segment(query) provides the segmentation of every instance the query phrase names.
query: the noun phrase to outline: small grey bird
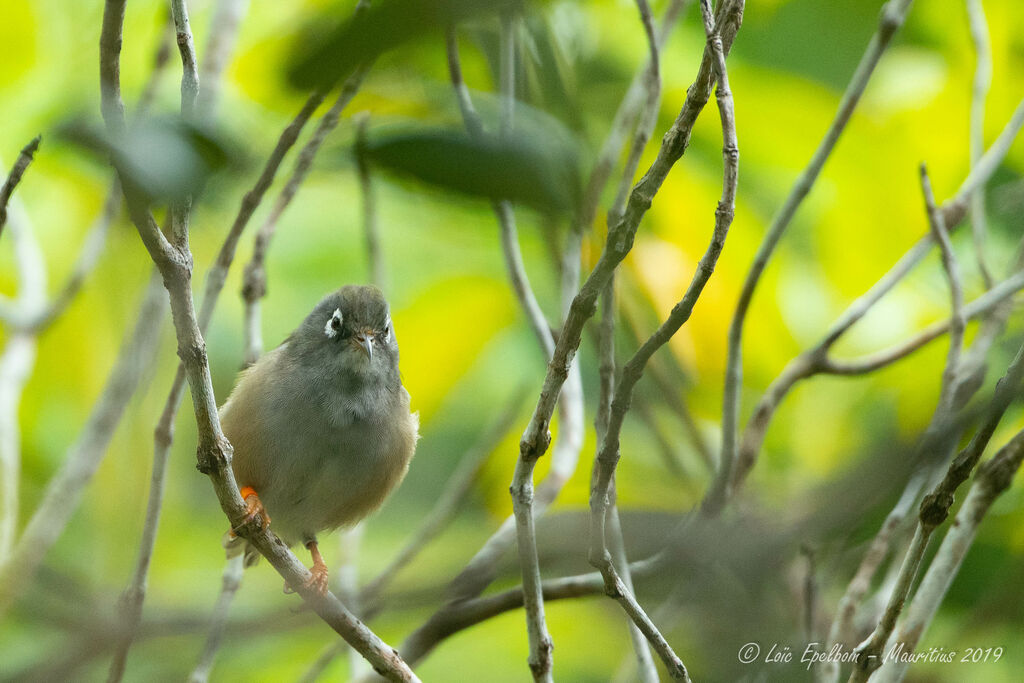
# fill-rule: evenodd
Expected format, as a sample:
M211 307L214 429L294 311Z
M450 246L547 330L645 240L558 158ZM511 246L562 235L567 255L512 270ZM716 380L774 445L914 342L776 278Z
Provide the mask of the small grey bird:
M399 375L399 351L385 298L376 287L348 285L324 297L287 340L246 369L220 412L223 429L234 448L233 470L251 518L261 517L289 546L301 541L311 553L313 561L311 585L323 594L327 590L328 571L317 547L317 532L353 524L377 508L405 476L418 436L418 413L410 413L410 398ZM239 554L244 543L231 532L224 538L229 556ZM245 565L250 566L260 558L255 549L245 545Z

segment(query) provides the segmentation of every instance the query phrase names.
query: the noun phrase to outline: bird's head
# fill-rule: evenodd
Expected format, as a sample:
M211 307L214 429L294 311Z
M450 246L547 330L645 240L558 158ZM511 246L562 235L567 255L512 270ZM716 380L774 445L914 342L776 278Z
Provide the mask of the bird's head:
M380 290L371 286L349 285L327 295L319 302L294 335L297 348L307 360L324 365L325 370L333 368L351 376L370 379L376 376L385 377L392 375L398 366L398 346L392 326L388 304Z

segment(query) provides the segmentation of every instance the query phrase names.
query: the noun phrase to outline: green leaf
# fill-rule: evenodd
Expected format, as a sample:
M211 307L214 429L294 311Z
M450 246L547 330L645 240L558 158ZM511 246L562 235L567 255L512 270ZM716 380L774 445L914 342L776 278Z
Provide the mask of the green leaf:
M575 209L579 197L580 177L575 149L561 142L546 141L517 132L507 139L489 135L473 137L461 132L445 130L432 130L389 135L370 140L362 152L376 164L431 184L472 196L523 203L544 212L565 212Z
M288 72L288 79L297 89L328 88L352 71L358 64L370 62L381 54L402 44L430 33L440 34L449 27L462 22L517 9L523 4L521 0L381 0L354 12L352 16L325 35L316 36L322 26L334 24L330 17L320 16L313 22L311 31L297 42Z
M124 181L132 184L152 202L164 200L175 201L200 192L211 175L227 166L235 156L224 139L197 125L176 117L153 117L134 123L122 137L115 139L98 127L79 118L65 125L59 130L63 137L98 154L108 157L121 173Z

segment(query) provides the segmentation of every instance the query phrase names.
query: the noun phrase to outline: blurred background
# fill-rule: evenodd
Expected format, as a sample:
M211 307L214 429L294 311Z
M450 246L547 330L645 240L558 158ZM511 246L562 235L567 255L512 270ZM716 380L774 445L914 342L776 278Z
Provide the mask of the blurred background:
M372 176L394 325L401 344L403 378L421 418L422 439L405 483L366 524L355 564L362 581L382 570L433 504L461 458L512 405L518 416L502 437L486 445L491 454L452 525L395 580L392 604L371 623L382 639L396 646L441 604L443 588L512 510L507 487L546 364L508 285L491 205L377 171ZM876 26L881 3L870 0L750 0L729 63L741 157L736 217L720 263L689 321L652 362L663 384L643 378L624 428L618 490L629 557L640 560L658 549L676 520L699 503L711 475L701 452L717 454L727 329L744 275L768 223L827 128L842 92ZM660 617L668 638L697 680L800 680L802 667L741 667L735 653L747 641L800 645L804 636L792 582L803 566L802 544L816 548L816 574L829 615L899 489L879 495L835 524L794 526L823 500L828 485L918 436L934 409L947 345L942 339L890 368L861 378L817 377L798 386L779 408L720 557L638 583L639 601ZM963 2L918 2L883 58L852 121L765 274L746 325L743 422L764 389L792 357L818 340L836 316L928 230L916 170L926 160L940 202L954 193L968 171L968 120L974 56ZM148 369L81 504L31 587L0 623L0 677L102 680L111 652L101 637L133 568L146 505L155 427L176 367L173 331L167 322L157 362ZM102 2L14 1L0 9L0 157L6 170L26 141L42 132L43 145L17 193L44 252L51 290L67 276L108 189L108 168L52 133L71 116L99 114L98 42ZM326 291L369 279L351 113L368 112L370 132L411 124L460 126L441 37L429 35L377 60L281 221L266 258L268 289L262 320L266 347L279 344ZM21 520L29 518L101 391L149 278L150 261L133 227L122 214L96 268L67 312L43 335L19 411L22 436ZM195 424L187 398L177 421L164 508L141 629L128 661L127 680L181 680L195 665L220 583L226 522L207 479L195 470ZM212 179L195 208L192 232L197 292L240 203L281 132L307 98L284 78L293 44L315 17L346 17L354 2L250 3L223 81L216 127L241 150L242 162ZM518 98L560 121L578 139L584 170L592 163L630 80L648 55L635 4L622 0L530 5ZM641 225L636 245L620 270L618 356L624 361L680 298L708 241L721 188L721 128L712 102ZM1024 495L1018 485L997 500L921 648L1004 647L997 664L918 664L909 679L1015 681L1024 676L1024 653L1018 648L1024 578ZM294 680L337 636L281 592L280 577L264 563L246 573L212 680ZM624 615L616 602L598 596L549 603L556 680L631 680L632 654ZM579 466L539 528L544 576L586 573L586 521L598 376L594 338L587 330L581 349L587 429ZM516 681L527 677L523 612L513 610L445 640L416 670L423 680ZM948 289L936 251L836 347L842 358L881 349L948 315ZM985 0L995 65L984 125L986 145L996 137L1024 93L1024 6L1013 0ZM291 156L244 236L207 340L218 403L227 398L243 358L241 275L256 230L293 165ZM1008 271L1024 224L1024 142L1018 141L989 186L989 263L1000 278ZM664 89L658 125L640 167L647 168L694 78L705 40L698 9L691 3L668 41L661 60ZM549 321L558 319L558 276L553 251L565 237L566 224L522 207L517 213L525 266ZM167 23L164 2L128 2L122 57L122 88L129 109L139 97ZM496 92L497 21L480 20L458 33L465 78L479 104ZM994 351L984 397L1019 345L1024 321L1016 309ZM613 182L583 240L584 275L599 256ZM983 291L967 228L955 234L969 301ZM151 109L178 110L180 67L173 51ZM0 293L13 297L17 284L9 234L0 241ZM196 46L202 54L215 1L189 3ZM514 553L507 554L497 589L519 583ZM1024 420L1013 408L992 443L999 446ZM324 672L323 680L347 680L349 665L340 656ZM341 562L336 533L321 544L330 567ZM561 78L555 93L543 77L554 69Z

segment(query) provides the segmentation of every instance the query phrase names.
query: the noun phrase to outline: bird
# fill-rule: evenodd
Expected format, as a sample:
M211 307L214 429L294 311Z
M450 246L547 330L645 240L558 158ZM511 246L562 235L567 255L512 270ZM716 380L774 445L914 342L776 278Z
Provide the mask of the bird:
M313 564L306 587L325 595L328 584L328 569L319 550L317 536L320 532L354 524L378 508L405 477L418 440L419 414L410 410L410 396L402 383L399 367L399 349L387 302L381 291L374 286L348 285L324 296L286 340L242 372L233 390L219 411L222 427L233 448L232 469L247 510L246 520L271 527L289 547L301 542L309 550ZM246 567L258 562L259 553L230 529L223 543L230 558L244 552Z

